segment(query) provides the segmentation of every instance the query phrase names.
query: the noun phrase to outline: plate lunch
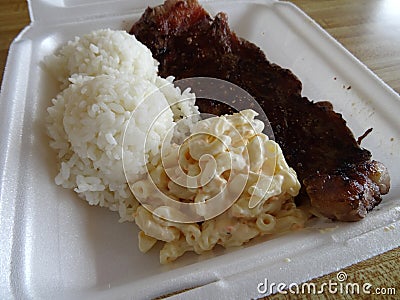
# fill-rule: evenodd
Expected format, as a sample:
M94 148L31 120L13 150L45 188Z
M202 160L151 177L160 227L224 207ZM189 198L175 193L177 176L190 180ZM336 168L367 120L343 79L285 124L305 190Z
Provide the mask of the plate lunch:
M46 74L42 64L43 58L74 37L101 28L122 29L129 30L148 4L152 6L162 1L134 3L130 1L99 1L93 4L73 0L52 4L47 0L29 2L33 21L12 44L3 83L1 97L0 140L0 227L1 251L0 298L111 298L149 298L185 290L185 296L201 297L213 292L225 297L252 298L263 296L257 292L257 284L267 278L271 282L302 282L326 274L398 246L400 230L383 230L391 224L400 229L400 140L398 136L400 105L400 97L314 22L295 6L289 3L269 0L247 1L203 1L204 8L214 15L221 10L227 13L230 26L236 33L259 46L266 54L269 60L293 71L303 83L303 94L311 99L330 100L336 110L342 114L357 138L372 126L373 132L361 144L372 151L373 157L388 166L392 181L392 189L379 206L360 222L324 224L336 230L323 232L312 228L267 240L259 239L239 249L225 250L221 248L203 255L188 254L169 265L159 265L158 249L152 249L147 255L140 252L137 245L137 226L131 223L118 223L118 214L98 207L90 207L73 192L54 185L54 178L57 172L55 155L48 145L44 120L50 101L57 93L57 83ZM62 14L64 18L45 17L47 13Z

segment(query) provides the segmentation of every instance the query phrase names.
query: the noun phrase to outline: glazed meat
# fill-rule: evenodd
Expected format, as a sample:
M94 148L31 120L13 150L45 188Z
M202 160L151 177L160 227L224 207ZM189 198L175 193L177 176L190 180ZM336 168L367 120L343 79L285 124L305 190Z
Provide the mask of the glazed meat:
M147 9L137 23L133 25L131 32L139 40L150 48L155 58L160 62L159 73L164 77L172 75L178 79L204 76L222 79L234 83L249 92L258 102L266 114L274 132L276 140L280 145L289 164L295 169L303 187L297 199L298 202L309 201L318 214L337 220L354 221L361 219L381 201L381 195L388 193L390 182L388 172L384 165L371 159L371 154L368 150L361 148L340 114L334 111L331 103L327 101L316 102L301 96L302 84L292 72L268 61L264 53L255 45L238 37L229 28L226 15L220 12L213 19L195 0L168 0L161 6ZM199 99L197 103L201 111L219 115L233 112L231 108L221 103Z
M388 173L384 165L378 162L369 160L352 166L340 168L328 173L317 173L313 176L310 176L303 181L306 187L306 191L311 200L312 207L320 214L332 219L344 221L353 221L365 217L367 213L380 203L382 194L386 194L389 189L389 182Z

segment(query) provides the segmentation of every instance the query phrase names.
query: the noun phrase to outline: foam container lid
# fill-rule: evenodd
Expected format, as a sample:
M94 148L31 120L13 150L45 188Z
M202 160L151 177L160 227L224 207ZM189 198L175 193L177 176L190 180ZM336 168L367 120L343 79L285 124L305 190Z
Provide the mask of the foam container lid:
M373 127L373 132L363 140L363 145L373 153L373 157L388 166L392 181L392 188L381 204L362 221L353 223L326 223L317 225L335 229L322 231L313 227L269 240L258 239L241 248L227 250L220 248L203 255L187 254L169 265L159 265L158 248L144 255L138 250L136 225L131 223L118 223L118 214L98 207L90 207L72 192L55 185L54 178L57 172L55 155L49 147L44 124L44 118L51 99L57 94L57 84L44 70L42 64L43 58L74 37L100 28L129 29L148 5L153 6L162 1L100 0L30 0L29 5L32 23L12 42L2 85L0 108L0 299L22 298L57 299L68 298L125 299L147 299L169 294L171 298L220 299L240 299L261 297L258 286L264 282L300 283L342 268L399 246L400 236L400 142L399 130L400 97L306 15L292 4L270 0L236 1L221 0L201 2L212 15L222 10L228 14L230 25L236 33L260 46L270 60L293 71L303 81L303 94L315 100L331 100L336 111L341 112L356 136L360 136L368 128Z

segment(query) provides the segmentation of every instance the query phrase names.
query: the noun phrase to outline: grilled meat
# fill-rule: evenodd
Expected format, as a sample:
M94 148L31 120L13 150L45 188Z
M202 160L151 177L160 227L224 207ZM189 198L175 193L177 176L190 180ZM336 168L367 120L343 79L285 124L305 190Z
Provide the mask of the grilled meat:
M310 198L312 207L321 215L335 220L348 221L355 221L363 218L377 205L381 202L381 194L388 193L390 181L386 167L382 164L376 161L372 161L368 160L357 165L352 165L334 170L330 173L317 173L313 176L307 177L304 181L307 193Z
M213 18L194 0L168 0L161 6L147 9L137 23L133 25L130 33L150 48L155 58L160 62L159 73L164 77L172 75L179 79L204 76L222 79L234 83L249 92L259 103L265 112L271 124L276 140L280 145L288 162L296 171L299 179L304 184L297 200L299 202L309 199L313 208L320 214L335 220L354 221L361 219L381 201L381 196L389 191L390 181L387 169L381 163L371 160L371 154L368 150L361 148L340 114L335 112L330 101L314 102L301 95L302 85L298 78L290 71L268 61L264 53L255 45L238 37L229 28L226 15L221 12ZM223 104L201 100L197 101L200 111L219 115L233 112L231 108Z

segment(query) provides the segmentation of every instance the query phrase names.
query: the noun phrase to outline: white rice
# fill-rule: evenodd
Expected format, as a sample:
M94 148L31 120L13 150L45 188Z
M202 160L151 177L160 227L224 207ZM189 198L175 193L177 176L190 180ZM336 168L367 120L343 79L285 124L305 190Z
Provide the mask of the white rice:
M67 87L69 83L68 78L75 74L94 76L101 74L113 74L121 72L132 74L137 74L146 79L153 81L156 79L158 62L153 58L150 50L133 36L124 31L115 31L108 29L103 29L92 32L81 37L76 37L61 48L57 54L49 56L45 58L45 63L50 71L56 79L62 83L62 87Z
M119 31L101 30L90 33L82 38L78 38L61 48L60 52L45 60L48 67L55 75L56 79L68 86L53 99L48 111L47 127L50 138L50 146L56 150L59 162L59 172L55 179L56 184L73 190L90 204L103 206L118 212L122 221L132 221L134 212L139 205L129 189L123 168L122 158L127 167L126 174L131 182L145 174L148 161L159 153L162 140L178 119L199 113L194 105L194 95L187 90L182 93L171 84L173 78L163 79L157 76L157 71L150 51L132 36ZM99 60L93 53L101 53L103 58ZM123 141L125 128L127 132Z

